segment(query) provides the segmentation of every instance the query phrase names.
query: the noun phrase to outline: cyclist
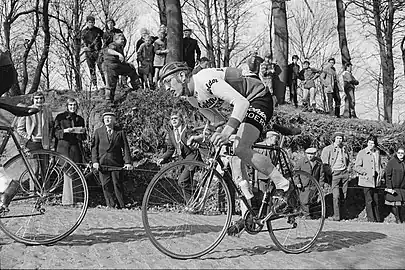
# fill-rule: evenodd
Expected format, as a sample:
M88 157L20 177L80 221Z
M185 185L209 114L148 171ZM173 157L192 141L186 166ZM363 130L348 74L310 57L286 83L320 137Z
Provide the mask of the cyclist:
M227 142L230 136L236 132L236 136L233 145L235 156L231 161L233 180L240 188L249 202L253 195L250 189L245 165L249 164L272 180L277 188L273 197L274 203L273 211L281 213L288 208L289 182L274 166L269 158L255 151L251 148L272 116L273 110L273 102L271 94L262 82L258 79L242 76L242 70L235 68L207 68L194 75L185 63L179 62L173 62L165 65L160 71L160 82L164 85L165 89L171 92L176 97L184 96L195 107L213 124L224 121L225 117L217 110L225 101L233 106L233 110L227 122L223 128L218 128L211 137L211 141L215 146L219 146ZM236 235L244 229L244 215L247 210L243 203L241 205L242 217L228 228L228 235ZM190 142L203 140L204 134L192 138Z

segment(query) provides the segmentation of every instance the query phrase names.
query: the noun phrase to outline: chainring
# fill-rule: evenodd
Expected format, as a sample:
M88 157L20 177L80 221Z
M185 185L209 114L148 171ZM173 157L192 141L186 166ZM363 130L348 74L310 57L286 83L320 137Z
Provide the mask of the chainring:
M257 218L253 216L251 212L249 211L247 211L244 216L244 225L245 231L252 235L259 233L263 228L263 225L261 225L257 222Z

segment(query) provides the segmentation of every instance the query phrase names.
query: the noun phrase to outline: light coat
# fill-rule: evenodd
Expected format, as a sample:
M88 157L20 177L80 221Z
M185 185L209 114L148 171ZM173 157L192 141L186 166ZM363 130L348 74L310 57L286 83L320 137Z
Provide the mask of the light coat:
M364 187L369 187L373 188L377 187L381 185L381 178L383 170L381 163L381 158L379 150L376 150L377 160L375 165L373 154L368 148L364 148L357 155L354 167L354 171L358 173L359 177L358 185ZM375 172L379 173L376 176Z

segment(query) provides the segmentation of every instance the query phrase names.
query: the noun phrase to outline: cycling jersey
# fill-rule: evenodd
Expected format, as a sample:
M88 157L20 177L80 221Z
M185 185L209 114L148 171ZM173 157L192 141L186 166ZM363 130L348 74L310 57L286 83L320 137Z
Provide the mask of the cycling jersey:
M219 107L225 102L234 106L229 123L236 122L231 120L234 119L239 124L230 124L235 128L247 117L248 110L255 114L260 126L264 126L269 120L269 113L258 109L251 105L253 101L261 99L270 95L268 90L261 81L253 78L242 76L242 70L228 67L229 68L210 68L202 70L193 76L194 84L194 95L188 99L192 105L198 108L211 109ZM271 108L272 114L272 101L265 105ZM263 107L263 101L260 107Z

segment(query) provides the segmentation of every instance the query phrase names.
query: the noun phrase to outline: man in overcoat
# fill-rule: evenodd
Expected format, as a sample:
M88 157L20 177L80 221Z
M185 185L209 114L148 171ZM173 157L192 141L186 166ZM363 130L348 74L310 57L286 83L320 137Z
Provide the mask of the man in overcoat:
M198 43L196 39L191 38L192 30L188 28L184 30L183 47L183 59L192 70L195 66L196 62L196 57L198 62L199 60L200 62L201 52L201 51L198 45Z

